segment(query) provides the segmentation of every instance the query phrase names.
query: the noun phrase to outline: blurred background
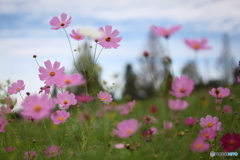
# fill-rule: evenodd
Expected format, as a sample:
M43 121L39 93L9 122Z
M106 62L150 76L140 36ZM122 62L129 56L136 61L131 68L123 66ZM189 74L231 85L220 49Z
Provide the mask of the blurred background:
M80 0L50 0L33 1L19 0L0 0L0 65L0 82L3 83L8 79L14 82L20 79L24 81L26 85L25 92L38 93L40 87L45 85L38 77L38 66L31 55L37 55L38 62L41 66L46 60L61 62L61 66L65 66L67 73L72 73L74 69L70 48L65 34L62 29L52 31L49 22L55 15L59 17L61 13L65 13L72 17L72 24L66 29L69 34L71 30L83 27L92 27L97 29L106 25L111 25L120 32L119 36L123 38L118 49L104 49L97 62L101 69L98 80L104 89L115 88L114 92L116 98L120 98L122 94L129 95L133 98L140 98L145 97L155 90L152 81L152 76L154 75L156 85L160 86L166 77L166 66L169 67L170 74L170 78L186 74L195 79L196 84L203 85L209 84L213 82L217 85L226 85L236 83L236 76L233 72L238 70L238 62L240 59L240 1L234 0L172 0L168 1L162 0L123 0L119 1L101 0L102 1L90 0L86 1ZM162 37L155 37L151 35L150 28L153 25L168 28L172 26L181 25L182 29L175 33L167 40ZM203 51L195 52L184 43L185 38L199 40L204 37L208 39L208 44L213 49ZM86 41L77 42L71 38L71 42L74 49L83 48ZM149 52L148 63L144 55L145 51ZM196 53L197 54L197 62L193 61ZM148 76L149 70L150 65L152 74ZM94 46L93 42L88 42L89 46ZM138 92L132 91L138 87ZM170 59L165 59L167 54ZM75 52L77 57L79 53ZM133 86L130 90L129 86Z

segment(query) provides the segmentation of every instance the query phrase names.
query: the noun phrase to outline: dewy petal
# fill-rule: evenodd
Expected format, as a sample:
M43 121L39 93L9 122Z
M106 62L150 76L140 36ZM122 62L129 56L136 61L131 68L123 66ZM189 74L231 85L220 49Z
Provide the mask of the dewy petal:
M65 23L67 18L67 14L63 13L61 15L61 20L64 24Z
M105 30L106 36L110 36L111 35L112 27L113 26L107 25L105 28Z

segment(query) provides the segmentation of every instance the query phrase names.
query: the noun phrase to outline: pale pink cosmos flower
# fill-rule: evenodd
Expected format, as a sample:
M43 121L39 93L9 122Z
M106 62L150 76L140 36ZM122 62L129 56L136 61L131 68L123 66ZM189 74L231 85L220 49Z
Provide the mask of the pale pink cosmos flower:
M169 130L173 127L173 123L169 121L164 121L163 125L165 130Z
M65 28L68 27L71 22L71 17L67 19L67 14L63 13L61 15L61 20L57 17L53 17L51 21L50 20L50 25L54 27L50 29L54 30L57 30L61 28Z
M175 111L180 111L186 109L188 106L188 102L183 100L178 99L174 100L170 99L169 98L168 103L169 108Z
M187 46L197 51L200 50L207 50L212 48L212 47L207 45L207 40L206 38L202 38L200 41L196 40L192 40L186 39L184 41Z
M196 123L196 119L192 117L188 117L190 118L186 118L184 122L185 122L185 124L191 127L192 126Z
M9 108L13 109L17 102L17 101L16 97L15 99L13 99L9 97L5 97L5 102L7 105L7 107L11 107Z
M75 96L76 100L82 103L86 103L91 101L95 98L93 97L85 94L81 94L77 96Z
M125 146L123 143L117 143L119 144L115 144L114 147L118 149L122 149L126 147Z
M201 118L200 121L200 126L204 127L208 127L214 129L212 130L218 131L222 130L221 127L222 123L217 120L220 120L216 117L212 117L211 115L207 115L206 118Z
M51 157L55 157L62 153L61 147L60 149L58 146L53 145L49 147L46 147L46 150L44 151L46 155L46 156Z
M132 118L133 119L125 120L124 120L118 123L117 130L116 128L113 132L118 135L118 136L122 138L126 138L131 136L135 133L136 133L140 125L137 120Z
M191 143L190 148L192 150L196 152L203 152L209 150L210 146L210 144L204 141L205 140L201 137L198 137L196 140Z
M119 31L115 29L115 30L112 31L112 26L108 25L106 26L105 27L105 31L103 27L99 28L99 31L101 31L105 33L104 36L98 39L98 44L105 48L106 49L115 48L115 49L121 45L117 44L118 43L123 39L120 37L115 37L118 36L119 32Z
M132 101L127 103L127 104L116 107L116 110L120 111L121 116L122 115L126 115L130 113L134 106L135 106L136 102L135 100Z
M62 92L64 93L59 93L57 94L57 98L54 99L54 102L59 104L63 106L60 107L60 109L68 109L70 105L75 105L77 102L76 98L75 100L75 95L72 93L68 94L70 93L67 91Z
M65 122L66 122L67 119L70 115L70 113L64 110L59 110L51 114L51 118L54 124L59 124Z
M169 29L161 27L153 26L151 28L155 36L162 36L166 38L166 39L170 37L170 35L174 34L175 33L181 29L183 27L179 25L180 26L174 26L169 28Z
M41 119L49 116L51 111L53 110L54 106L53 100L46 94L42 94L44 95L35 95L27 96L25 100L22 103L22 107L24 108L20 111L20 115L28 119L40 120Z
M9 146L11 147L7 147L5 150L8 152L12 152L17 149L16 148L15 146Z
M111 102L113 100L112 95L107 92L100 91L97 95L100 100L100 101L107 102Z
M154 123L158 122L157 121L157 119L155 117L146 115L143 115L142 119L145 124Z
M51 84L56 84L56 83L58 79L60 75L61 77L61 75L65 69L65 67L58 68L60 67L60 62L56 61L55 61L53 65L52 64L50 60L44 62L46 68L42 67L38 67L40 68L38 69L40 73L39 76L40 80L45 81L44 83L49 86L53 85Z
M23 80L19 80L16 82L12 83L10 87L8 87L8 92L10 95L15 94L16 94L21 91L25 89L24 81Z
M60 75L57 81L56 79L57 86L60 88L68 87L72 86L83 85L86 81L81 74L77 73L72 75L65 74L61 74L61 77Z
M37 152L32 150L28 151L24 153L24 157L23 158L27 160L34 159L37 157Z
M7 107L3 106L1 107L0 108L0 116L2 112L2 114L7 114L11 113L12 110L10 106L5 106Z
M231 94L229 88L225 88L220 87L216 88L212 88L209 92L209 94L217 98L224 98L230 95Z
M158 133L158 129L156 127L152 127L148 130L151 130L153 135L157 134Z
M40 89L39 94L43 92L46 94L49 94L50 92L50 86L46 85L44 87L40 87Z
M5 127L8 123L8 122L5 117L6 116L1 116L0 114L0 132L5 132Z
M193 90L194 88L194 81L187 76L185 75L180 76L182 77L175 77L172 84L172 91L168 92L178 98L183 98L181 97L189 96Z
M213 139L215 138L217 134L216 135L216 131L211 128L204 128L204 129L199 131L200 133L200 135L204 140L208 140Z
M239 77L238 75L237 80L240 84L240 76Z
M85 37L83 34L79 33L74 30L72 30L72 34L71 32L70 37L71 37L76 40L79 41L84 39Z
M226 105L223 107L223 110L227 113L232 113L232 108L230 106Z

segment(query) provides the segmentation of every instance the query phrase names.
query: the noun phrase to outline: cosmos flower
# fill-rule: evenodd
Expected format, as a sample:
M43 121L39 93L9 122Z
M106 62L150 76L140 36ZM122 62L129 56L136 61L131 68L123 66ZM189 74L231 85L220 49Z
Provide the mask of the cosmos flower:
M40 89L39 94L43 92L46 94L49 94L50 92L50 86L46 85L44 87L40 87Z
M118 43L123 39L120 37L116 37L119 33L119 31L115 29L116 30L112 31L112 26L108 25L106 26L105 27L105 31L103 27L99 28L99 31L101 31L105 33L104 36L98 39L98 44L105 48L106 49L115 48L115 49L121 45L117 44Z
M118 135L118 136L122 138L126 138L131 136L135 133L136 133L140 125L137 120L132 118L133 119L126 120L122 120L124 121L119 122L117 128L119 129L115 129L113 132Z
M217 87L219 88L212 88L209 92L209 94L215 97L221 99L219 98L224 98L230 95L231 94L229 89L227 88Z
M222 123L217 120L220 120L216 117L212 117L211 115L207 115L206 118L201 118L200 121L199 125L203 127L207 127L211 128L216 131L220 131L221 129L221 127Z
M200 133L200 135L204 140L208 140L213 139L215 138L217 134L216 135L216 131L211 128L204 128L204 129L199 131Z
M28 160L33 159L35 159L37 155L37 152L32 150L25 152L24 155L24 159Z
M181 26L174 26L168 29L166 28L154 26L151 27L151 28L155 36L162 36L166 38L166 39L170 37L170 35L171 35L178 31L183 27Z
M59 68L60 66L60 62L56 61L55 61L53 65L52 64L50 61L50 60L44 62L46 68L42 67L38 67L40 68L38 69L40 73L39 76L40 80L44 81L45 79L45 82L44 83L49 86L50 86L57 83L58 78L59 78L65 69L64 67Z
M203 38L199 41L197 40L193 40L185 39L184 41L187 46L197 51L200 50L207 50L212 48L211 46L207 46L207 39Z
M72 75L65 74L61 74L57 80L56 81L58 87L61 88L68 87L72 86L83 85L86 81L81 74L77 73Z
M10 106L4 107L6 106L2 106L1 108L0 106L0 115L3 114L7 114L11 113L12 110Z
M239 77L238 75L237 80L240 84L240 76Z
M76 100L82 103L86 103L91 101L95 98L94 97L84 94L80 94L79 96L75 96Z
M114 147L118 149L122 149L126 147L125 146L123 143L117 143L119 144L115 144Z
M12 110L13 109L17 102L17 101L16 97L15 99L13 99L9 97L5 97L5 102L8 108L9 106Z
M5 126L9 123L8 122L5 117L6 116L1 116L0 114L0 132L5 132L5 128L4 130Z
M225 152L229 152L237 150L239 147L240 149L240 135L236 133L226 133L228 134L223 135L221 139L220 138L221 145L224 149Z
M189 96L192 91L193 91L194 87L194 81L187 76L185 75L180 76L182 77L175 77L172 84L172 91L168 92L178 98L183 98L181 97Z
M103 35L104 37L104 32L102 31L97 30L91 27L84 27L77 29L77 33L80 34L81 34L89 38L97 39L102 37Z
M224 112L228 113L232 113L232 108L230 106L226 105L223 107Z
M59 110L51 114L51 118L54 124L59 124L65 122L66 122L66 120L70 115L70 113L65 110Z
M126 115L130 113L134 106L135 106L136 102L135 100L132 101L127 103L127 104L116 107L116 110L120 111L121 116L122 115Z
M76 40L79 41L84 39L85 37L83 34L79 33L74 30L72 30L72 34L71 32L70 37L71 37Z
M155 117L146 115L143 115L142 119L145 124L154 123L158 122L157 121L157 119Z
M186 118L184 122L185 122L185 124L191 127L192 126L196 123L196 119L192 117L188 117L190 118Z
M17 149L16 148L15 146L9 146L11 147L7 147L5 150L8 152L12 152Z
M63 106L60 107L60 109L68 109L70 105L75 105L77 102L76 98L75 100L75 95L72 93L68 94L70 93L67 91L62 92L64 93L59 93L57 94L57 98L54 99L54 102L59 104Z
M23 80L19 80L16 82L12 83L10 87L8 87L8 92L10 95L15 94L16 94L22 90L26 89L25 88L24 81Z
M97 95L100 100L101 101L106 102L110 102L114 99L112 99L112 95L107 92L100 91Z
M49 147L46 147L46 150L44 151L47 157L55 157L62 153L62 150L57 146L53 145Z
M22 103L22 107L24 108L20 111L20 115L21 115L26 118L30 119L39 120L50 115L50 113L54 107L54 104L52 99L48 97L47 93L42 95L35 95L27 96L25 100Z
M180 111L186 109L188 107L188 103L189 102L178 99L174 100L170 99L169 98L168 103L169 108L175 111Z
M172 128L173 124L172 122L168 121L164 121L163 124L164 129L166 130L170 130Z
M50 20L50 25L54 27L50 29L54 30L57 30L61 28L65 28L68 27L71 22L71 17L67 19L67 14L63 13L61 15L61 20L57 17L53 17L51 21Z
M203 152L209 150L210 146L210 144L204 141L205 140L200 137L199 136L196 140L191 143L190 148L192 150L196 152Z

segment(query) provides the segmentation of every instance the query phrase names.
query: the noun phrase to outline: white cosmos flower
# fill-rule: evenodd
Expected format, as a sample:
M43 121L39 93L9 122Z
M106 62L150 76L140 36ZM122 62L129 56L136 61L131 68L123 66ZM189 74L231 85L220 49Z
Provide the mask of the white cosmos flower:
M91 27L83 27L78 29L77 28L77 33L83 34L84 36L95 39L101 38L103 35L104 37L104 33L103 32L98 30Z

